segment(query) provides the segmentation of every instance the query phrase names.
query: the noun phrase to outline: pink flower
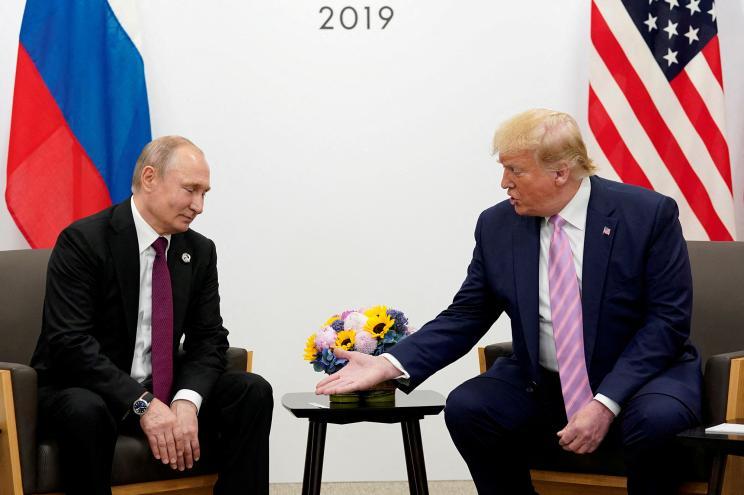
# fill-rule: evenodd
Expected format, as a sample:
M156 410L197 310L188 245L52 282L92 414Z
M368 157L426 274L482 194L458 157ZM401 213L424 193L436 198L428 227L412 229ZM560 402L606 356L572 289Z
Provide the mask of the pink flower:
M344 320L344 329L346 330L353 329L357 331L362 331L367 321L367 317L363 314L355 311L348 314L348 315Z
M360 331L356 333L355 350L367 354L372 354L377 347L377 339L368 332L366 331Z
M316 336L315 345L318 350L323 350L332 347L335 343L337 336L336 332L334 331L332 327L328 326L317 332Z

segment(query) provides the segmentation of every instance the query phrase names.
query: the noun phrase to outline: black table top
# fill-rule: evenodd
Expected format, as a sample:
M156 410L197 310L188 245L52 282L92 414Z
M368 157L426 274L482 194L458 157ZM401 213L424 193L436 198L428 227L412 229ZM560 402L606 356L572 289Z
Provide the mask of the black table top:
M705 433L705 427L701 426L683 431L676 436L685 443L694 443L707 449L720 451L726 453L736 455L744 455L744 435L725 434L715 433ZM744 424L744 419L737 419L732 421L726 421L729 423Z
M282 405L294 415L299 418L307 418L312 421L316 421L339 424L344 424L364 421L386 423L392 423L421 418L426 415L437 415L444 409L445 398L437 392L424 390L416 390L407 395L400 391L396 391L395 401L388 403L364 403L340 404L330 403L329 396L317 395L312 392L285 394L282 398Z

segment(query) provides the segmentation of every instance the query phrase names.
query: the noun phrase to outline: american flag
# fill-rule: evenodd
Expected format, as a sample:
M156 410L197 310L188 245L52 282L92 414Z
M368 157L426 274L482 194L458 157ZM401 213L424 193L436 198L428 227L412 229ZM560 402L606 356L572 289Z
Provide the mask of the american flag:
M715 2L707 0L592 0L591 18L590 77L588 118L591 135L589 143L592 154L605 175L615 176L621 181L651 188L674 198L679 204L681 221L686 239L711 240L732 240L735 230L731 171L728 148L725 138L723 84L717 31Z

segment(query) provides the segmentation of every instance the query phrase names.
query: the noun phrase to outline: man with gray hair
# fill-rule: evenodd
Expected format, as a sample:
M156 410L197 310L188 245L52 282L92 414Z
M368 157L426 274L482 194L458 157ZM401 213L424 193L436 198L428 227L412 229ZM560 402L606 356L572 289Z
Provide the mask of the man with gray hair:
M211 451L220 472L214 490L216 494L268 493L268 443L273 407L272 388L261 376L244 372L226 372L227 333L220 315L215 243L190 229L191 222L203 211L205 196L210 188L210 170L202 150L183 137L167 136L151 141L140 155L133 174L131 199L71 224L60 234L49 261L42 330L32 362L39 376L39 413L41 433L58 440L65 492L69 494L111 494L111 473L115 442L119 431L147 437L154 460L181 472L194 467L201 457L201 439L216 442ZM183 337L183 354L178 352Z
M672 444L675 434L701 421L701 360L689 340L692 293L690 266L674 200L656 192L596 177L575 120L565 113L539 109L522 113L503 123L494 136L493 149L503 167L502 186L510 198L482 212L476 225L474 254L465 280L451 305L426 326L379 357L336 349L336 356L350 360L346 367L318 383L317 393L340 393L367 388L383 380L397 378L402 389L407 392L472 348L503 312L511 319L513 356L496 360L489 370L454 389L447 399L445 418L453 440L466 461L480 494L534 494L529 471L530 451L538 447L584 454L595 451L603 441L621 443L625 454L629 494L665 495L674 493L677 480Z

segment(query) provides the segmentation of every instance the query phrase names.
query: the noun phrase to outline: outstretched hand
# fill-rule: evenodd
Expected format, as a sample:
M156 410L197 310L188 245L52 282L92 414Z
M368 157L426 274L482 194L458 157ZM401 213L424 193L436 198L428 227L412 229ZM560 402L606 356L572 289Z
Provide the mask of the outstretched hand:
M316 394L337 394L365 390L381 382L398 377L402 374L392 363L382 356L373 356L354 351L348 351L341 349L335 349L334 354L339 358L348 360L347 364L339 371L320 381L316 386Z

